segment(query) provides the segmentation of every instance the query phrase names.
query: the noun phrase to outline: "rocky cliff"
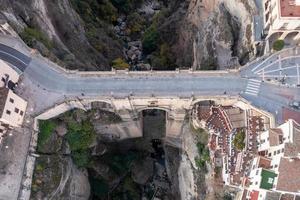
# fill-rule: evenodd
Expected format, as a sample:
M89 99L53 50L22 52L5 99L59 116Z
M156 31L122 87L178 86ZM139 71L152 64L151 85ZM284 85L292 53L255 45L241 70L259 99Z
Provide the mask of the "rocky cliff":
M54 0L50 1L42 0L0 0L0 19L6 19L28 45L37 49L44 55L69 69L92 70L110 70L116 58L117 65L127 67L127 63L122 63L122 59L129 63L131 67L143 65L145 69L153 68L158 69L171 69L189 67L196 69L220 69L236 67L246 62L253 54L251 46L252 28L252 15L255 10L254 3L250 0L153 0L125 1L108 0L104 1L91 0L87 1L75 0ZM132 47L131 44L139 44Z

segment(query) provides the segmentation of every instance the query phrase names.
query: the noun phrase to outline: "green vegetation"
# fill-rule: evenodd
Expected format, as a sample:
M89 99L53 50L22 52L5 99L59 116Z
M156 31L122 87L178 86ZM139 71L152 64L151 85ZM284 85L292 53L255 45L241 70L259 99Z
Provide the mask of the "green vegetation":
M111 0L112 4L121 12L127 14L138 7L140 5L143 3L143 0Z
M280 39L276 40L273 44L272 48L277 51L279 51L283 49L285 42L284 44L284 40L278 40Z
M99 198L104 198L108 195L109 189L109 187L105 180L101 179L92 178L89 180L90 182L92 194Z
M197 129L193 127L195 126L191 125L190 128L191 130L195 135L197 139L197 141L201 143L202 144L207 144L208 142L208 134L205 130L201 128L197 128Z
M48 120L46 121L39 121L39 132L37 144L37 149L39 152L46 143L49 139L54 131L56 127L56 124L52 121Z
M133 152L128 152L128 153L124 155L122 154L107 154L103 157L103 161L107 163L114 172L120 175L123 174L129 170L131 165L133 161L139 158L139 156L137 153Z
M75 122L68 119L68 131L65 137L70 147L71 151L71 155L74 162L78 167L86 167L89 165L91 157L90 154L90 149L89 151L90 146L94 141L96 137L96 134L93 125L90 121L86 120L85 120L80 123Z
M199 156L195 158L195 160L197 167L201 169L205 169L206 167L205 163L210 160L209 151L209 149L203 144L199 142L198 141L197 146Z
M236 148L239 150L243 150L245 146L245 141L244 143L245 138L245 134L244 130L240 130L242 131L238 131L234 138L233 143L233 144L235 147Z
M128 23L129 30L131 35L134 35L142 31L144 28L146 22L144 18L138 13L136 12L134 12L130 14L127 19Z
M68 133L66 134L66 138L70 147L71 151L74 151L81 150L89 148L92 143L95 139L96 135L94 129L94 128L91 122L87 120L84 121L80 123L78 123L72 122L68 124Z
M197 130L191 123L190 128L190 129L194 134L196 138L197 142L196 146L197 146L199 156L196 157L195 160L197 167L200 169L206 170L206 162L210 161L209 148L206 146L208 142L208 134L205 130L201 128L197 128Z
M81 167L87 167L89 165L91 157L89 149L82 149L84 150L80 150L72 152L72 158L76 166Z
M118 58L112 61L112 67L115 69L120 70L124 70L129 68L130 67L128 63L121 58Z
M156 50L158 46L159 37L159 33L155 24L152 24L145 32L143 36L142 43L144 52L147 54L148 54Z
M50 39L40 31L34 28L27 27L21 32L20 36L26 44L30 47L34 47L35 43L35 41L38 41L45 45L48 49L52 49L53 48L53 44L52 41L48 40Z

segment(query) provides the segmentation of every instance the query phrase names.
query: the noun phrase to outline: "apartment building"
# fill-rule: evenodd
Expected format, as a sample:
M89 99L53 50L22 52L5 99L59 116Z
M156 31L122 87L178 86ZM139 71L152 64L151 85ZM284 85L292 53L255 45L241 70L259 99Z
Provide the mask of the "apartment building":
M264 32L266 36L266 40L274 34L279 34L281 39L286 38L290 33L296 39L300 39L300 0L263 0L263 8L264 28Z
M19 127L22 125L27 105L27 102L15 94L9 89L4 87L3 86L0 90L0 128L1 126L3 131L3 127Z
M261 200L270 199L270 195L280 194L278 196L288 195L293 197L300 196L300 144L300 125L293 120L288 120L288 121L275 129L271 129L262 133L258 138L259 143L258 152L259 155L253 159L250 173L248 179L248 184L246 184L247 190L245 197L245 199Z

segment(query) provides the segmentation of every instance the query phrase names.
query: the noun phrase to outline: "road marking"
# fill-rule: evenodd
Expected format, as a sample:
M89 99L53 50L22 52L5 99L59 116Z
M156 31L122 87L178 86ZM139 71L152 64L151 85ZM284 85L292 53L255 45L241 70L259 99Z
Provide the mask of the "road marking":
M249 80L246 87L245 93L250 95L257 96L259 92L261 84L261 81L259 80L253 79L249 79Z
M279 71L281 71L294 68L298 67L296 66L289 66L291 67L286 67L284 68L271 70L267 71L263 71L263 73L268 74L266 73L271 73ZM256 74L261 75L262 75L262 72L259 72Z

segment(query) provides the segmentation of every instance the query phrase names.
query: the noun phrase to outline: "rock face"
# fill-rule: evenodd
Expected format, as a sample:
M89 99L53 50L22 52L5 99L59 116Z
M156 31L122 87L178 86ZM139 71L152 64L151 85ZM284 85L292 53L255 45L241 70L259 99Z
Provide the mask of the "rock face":
M132 175L131 175L134 181L139 184L143 185L148 182L148 181L153 175L153 169L154 171L153 165L153 161L151 158L147 157L147 158L141 161L134 163L133 167L132 168Z
M175 56L177 66L193 67L195 69L218 69L234 67L239 64L244 64L248 57L251 56L251 17L255 9L253 1L235 0L217 0L213 1L209 0L189 0L181 3L165 21L162 27L162 33L166 33L163 39L172 45L172 50ZM171 32L173 34L166 34Z
M70 1L66 0L55 0L51 1L39 0L23 0L25 1L16 0L12 1L8 0L0 0L1 7L0 10L0 19L5 19L15 28L18 33L22 32L24 27L36 27L51 40L53 41L54 46L49 53L37 44L34 45L34 48L38 48L42 54L46 55L56 61L58 60L68 68L72 69L91 70L106 70L110 69L110 61L117 56L122 57L122 46L118 41L114 40L104 31L99 36L103 42L103 46L107 47L101 52L93 47L88 40L82 20L72 7Z
M32 46L46 56L70 69L91 70L110 70L112 61L117 58L123 58L138 70L147 70L150 66L142 66L146 62L140 38L131 38L128 34L129 22L127 18L131 13L138 12L147 20L158 19L160 13L162 17L155 25L159 33L159 42L156 54L170 54L167 60L159 59L163 66L152 66L153 68L164 69L191 67L195 69L217 69L232 68L245 63L253 54L251 45L252 35L252 15L255 11L255 5L253 0L181 0L168 1L147 0L137 9L130 11L127 16L111 16L106 13L107 17L116 17L115 22L97 21L97 30L89 29L83 16L77 13L71 3L82 1L62 0L13 0L0 0L0 18L8 21L18 33L22 33L24 27L32 27L36 28L49 38L52 43L51 49L38 41L33 41ZM162 52L162 43L166 43L171 52ZM145 29L138 31L138 35L142 35ZM105 8L103 12L110 9Z

